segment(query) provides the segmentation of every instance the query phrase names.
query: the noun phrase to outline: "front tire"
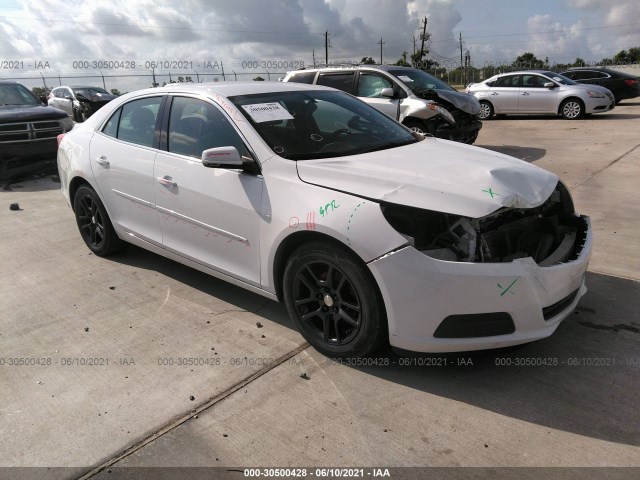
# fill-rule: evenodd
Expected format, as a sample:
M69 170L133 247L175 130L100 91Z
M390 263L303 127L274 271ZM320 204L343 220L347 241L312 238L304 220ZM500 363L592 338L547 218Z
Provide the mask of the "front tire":
M321 242L313 242L301 246L294 251L289 259L284 272L283 291L285 304L295 326L305 339L320 352L330 357L360 357L368 355L381 346L387 334L385 310L379 291L371 274L357 257L345 248L332 244Z
M74 210L78 227L81 235L88 248L95 254L99 256L107 256L119 251L124 247L124 243L117 235L114 229L102 202L97 194L93 189L86 185L82 185L77 190L74 197Z
M430 133L426 127L425 122L413 119L409 119L403 124L412 131L420 134L427 137Z
M573 120L581 118L584 114L585 110L583 103L579 100L574 98L571 98L566 100L561 104L560 111L561 116L565 119L569 120Z

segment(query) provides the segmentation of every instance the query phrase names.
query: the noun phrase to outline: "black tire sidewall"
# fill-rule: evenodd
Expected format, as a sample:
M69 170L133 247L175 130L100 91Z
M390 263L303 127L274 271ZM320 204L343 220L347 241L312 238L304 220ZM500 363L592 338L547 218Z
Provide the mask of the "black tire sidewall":
M380 293L373 277L364 264L353 254L347 250L336 245L319 242L304 245L296 249L289 258L283 275L283 298L289 314L295 326L307 341L323 354L333 357L362 357L374 352L385 340L387 333L386 315ZM300 321L293 302L293 292L295 276L301 266L314 259L330 263L342 271L353 285L362 304L361 327L355 338L345 345L337 346L328 344L306 329L304 324Z
M101 200L95 191L90 187L86 185L81 185L74 195L73 206L74 213L76 218L76 222L82 238L89 249L95 254L99 256L108 256L122 249L123 243L117 235L113 227L107 212ZM80 229L80 222L78 214L78 206L80 199L85 196L89 196L95 204L102 218L104 230L104 241L98 249L90 243L89 239L85 237Z

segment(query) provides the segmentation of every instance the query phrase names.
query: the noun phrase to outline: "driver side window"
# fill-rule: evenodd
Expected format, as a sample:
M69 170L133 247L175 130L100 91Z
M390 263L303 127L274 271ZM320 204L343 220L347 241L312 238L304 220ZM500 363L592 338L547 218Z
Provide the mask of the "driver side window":
M384 88L393 88L392 82L385 78L377 74L361 73L359 79L357 93L357 97L380 98L384 97L380 94Z
M241 156L251 158L241 138L223 114L214 106L201 100L187 97L174 97L171 107L168 130L168 151L200 159L203 151L211 148L231 146L235 147Z

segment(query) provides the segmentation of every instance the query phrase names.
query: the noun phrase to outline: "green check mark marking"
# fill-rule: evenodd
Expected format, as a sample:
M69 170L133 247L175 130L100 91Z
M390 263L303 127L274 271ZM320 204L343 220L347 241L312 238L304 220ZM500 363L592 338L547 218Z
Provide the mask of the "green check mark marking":
M500 296L504 296L519 279L517 277L510 285L505 288L500 285L500 283L497 284L498 287L503 290L500 294ZM510 292L513 293L515 292Z

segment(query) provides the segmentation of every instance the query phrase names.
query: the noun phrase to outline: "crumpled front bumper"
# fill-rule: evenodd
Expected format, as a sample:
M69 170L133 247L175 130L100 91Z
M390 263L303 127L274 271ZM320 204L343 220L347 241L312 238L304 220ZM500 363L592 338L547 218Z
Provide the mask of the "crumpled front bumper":
M387 312L391 345L402 349L421 352L443 352L466 351L503 347L525 343L550 336L558 326L575 308L580 298L586 292L585 277L592 248L592 233L588 217L580 217L588 224L580 252L575 260L548 267L540 267L530 258L518 259L508 263L470 263L445 261L432 258L409 246L388 254L367 264L381 289ZM484 316L511 317L514 327L512 332L496 335L455 338L443 338L441 324L448 318L462 318L472 322Z

